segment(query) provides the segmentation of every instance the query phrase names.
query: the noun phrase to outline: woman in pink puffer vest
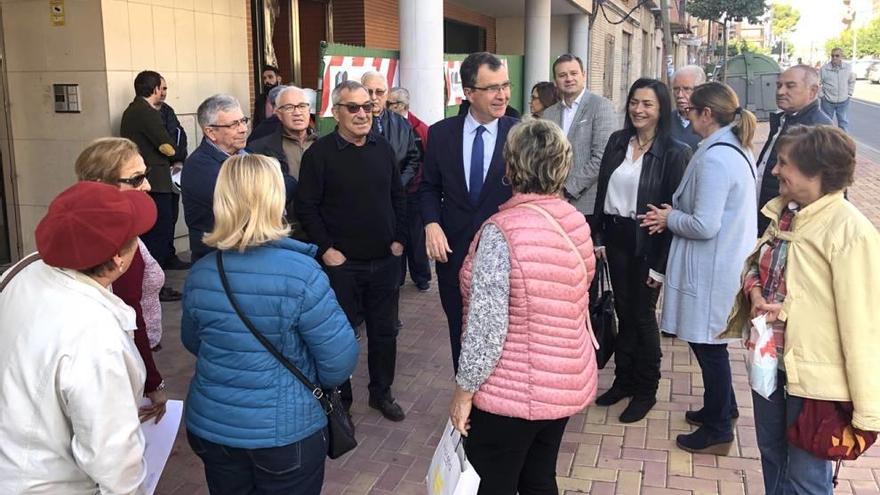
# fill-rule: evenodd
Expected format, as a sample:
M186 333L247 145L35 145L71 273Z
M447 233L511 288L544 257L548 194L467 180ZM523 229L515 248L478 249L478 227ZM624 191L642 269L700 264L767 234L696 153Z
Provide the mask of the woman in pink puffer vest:
M555 464L567 420L594 400L597 386L596 342L588 325L588 289L596 268L590 231L583 215L561 198L560 194L572 162L571 147L557 125L545 120L535 120L515 126L510 132L504 150L507 174L515 195L486 221L472 244L460 274L464 308L464 328L456 391L449 411L454 427L468 438L464 450L481 479L480 494L556 494Z

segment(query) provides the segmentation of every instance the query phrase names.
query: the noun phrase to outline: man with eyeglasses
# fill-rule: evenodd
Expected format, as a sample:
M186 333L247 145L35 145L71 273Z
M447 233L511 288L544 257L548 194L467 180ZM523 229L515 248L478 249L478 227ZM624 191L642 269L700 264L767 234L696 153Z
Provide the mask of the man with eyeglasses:
M120 126L120 136L134 141L148 168L147 177L151 185L150 195L156 205L158 216L154 227L141 237L151 255L165 269L185 269L190 266L177 257L173 246L174 238L174 230L178 212L179 198L172 187L171 174L171 161L177 153L175 142L166 130L160 111L163 98L163 79L160 74L154 71L142 71L135 78L134 83L135 97L123 113ZM180 292L166 286L160 290L160 301L178 301L181 297Z
M302 157L305 152L317 139L317 134L309 127L310 117L310 104L305 93L301 88L294 86L284 86L275 97L275 116L280 122L279 128L274 132L261 138L251 141L248 147L248 151L276 158L292 181L294 188L298 182ZM287 206L287 217L293 228L292 236L300 240L307 240L294 215L293 195L289 195L291 200Z
M850 100L855 90L856 76L850 64L843 61L843 50L839 48L834 48L831 53L831 60L820 69L821 89L821 105L823 112L833 120L836 114L838 126L844 131L848 131L848 123L847 112Z
M558 57L554 62L552 68L555 82L562 96L561 100L544 111L543 118L553 121L563 130L572 146L573 156L572 168L564 187L564 193L571 203L590 220L593 215L599 169L606 144L612 132L618 128L619 118L608 99L590 92L586 87L586 76L582 60L577 56L567 53Z
M247 145L249 146L256 140L273 134L282 127L281 121L275 111L277 103L277 98L281 91L289 86L283 85L278 85L271 89L266 98L267 104L273 111L272 115L268 118L258 123L252 121L252 129L247 139Z
M435 261L440 298L448 323L453 363L456 373L461 350L462 300L459 282L459 273L470 244L483 222L498 211L498 207L512 197L512 189L504 177L506 167L503 156L503 147L509 131L518 121L505 115L510 99L511 85L506 68L498 57L488 52L471 53L462 63L460 73L465 95L470 103L467 113L443 120L430 127L420 192L421 211L425 228L427 255Z
M678 112L672 117L671 137L689 145L695 152L702 138L693 129L687 116L687 109L690 105L690 99L695 87L705 82L706 78L704 70L700 67L695 65L687 65L676 70L672 79L672 90Z
M206 232L210 232L214 227L213 200L214 188L223 162L230 156L244 152L248 130L249 118L244 116L238 100L233 95L217 94L208 98L200 104L197 110L197 120L204 136L199 146L187 159L182 172L181 185L185 221L189 230L189 237L192 261L196 261L213 250L202 242L202 238Z
M371 132L373 104L365 87L357 81L344 81L331 92L332 113L338 125L335 131L316 140L303 155L294 206L298 218L310 241L318 246L318 254L341 306L353 327L362 312L366 325L369 378L369 406L380 411L390 421L401 421L406 418L403 409L396 402L391 391L395 373L398 330L395 324L398 303L400 258L403 254L405 239L405 195L394 150L387 140ZM342 399L349 407L353 400L350 381L341 387Z

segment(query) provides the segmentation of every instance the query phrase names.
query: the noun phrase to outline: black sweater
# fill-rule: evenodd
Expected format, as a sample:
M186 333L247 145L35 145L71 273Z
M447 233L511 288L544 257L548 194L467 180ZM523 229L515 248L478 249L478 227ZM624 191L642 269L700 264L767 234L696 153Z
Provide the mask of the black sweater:
M357 146L346 141L335 131L315 141L303 155L294 209L301 224L311 241L318 245L321 256L330 246L342 252L350 260L369 260L389 256L391 242L404 242L406 200L392 146L383 138L371 134L363 146Z

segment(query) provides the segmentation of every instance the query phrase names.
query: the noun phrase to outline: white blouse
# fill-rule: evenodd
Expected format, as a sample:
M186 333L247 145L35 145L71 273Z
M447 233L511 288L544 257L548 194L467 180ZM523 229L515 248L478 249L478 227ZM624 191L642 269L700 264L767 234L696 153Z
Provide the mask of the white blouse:
M628 144L626 155L623 161L615 170L609 179L604 206L604 212L609 215L614 215L634 219L636 218L638 190L644 153L633 161L633 147Z

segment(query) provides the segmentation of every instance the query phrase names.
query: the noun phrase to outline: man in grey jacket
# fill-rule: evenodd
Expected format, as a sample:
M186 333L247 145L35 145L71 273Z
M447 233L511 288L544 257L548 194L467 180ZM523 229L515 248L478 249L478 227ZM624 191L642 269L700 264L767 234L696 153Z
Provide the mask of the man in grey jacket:
M553 121L562 128L572 146L574 159L572 168L564 187L564 193L571 203L589 219L593 214L596 192L596 184L604 150L610 135L618 126L618 118L610 101L592 93L586 89L586 76L581 58L571 54L563 54L557 58L553 65L553 72L556 84L563 98L559 102L544 110L543 118Z
M843 62L843 51L839 48L834 48L831 53L831 60L820 69L821 87L821 106L824 113L833 120L836 113L838 126L844 131L848 130L847 110L855 88L856 77L850 64Z

